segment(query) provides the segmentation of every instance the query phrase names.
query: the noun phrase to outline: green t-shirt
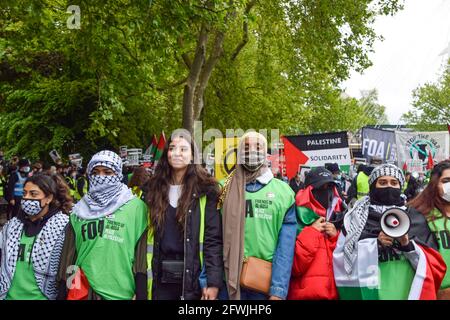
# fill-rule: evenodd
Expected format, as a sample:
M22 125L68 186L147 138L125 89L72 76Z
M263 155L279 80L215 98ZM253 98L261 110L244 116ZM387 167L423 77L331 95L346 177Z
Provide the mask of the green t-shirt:
M415 274L415 270L402 252L391 252L388 257L384 257L385 261L379 261L380 281L378 293L380 300L407 300Z
M435 234L436 239L438 243L438 249L447 266L450 266L450 222L447 221L448 219L442 215L442 214L438 209L434 209L429 215L427 220L431 231ZM441 289L445 289L450 287L450 269L447 267L447 271L441 284Z
M12 283L7 295L6 300L48 300L46 296L42 293L37 284L33 267L31 256L32 249L35 237L27 237L23 231L20 241L20 245L18 253L18 257Z
M285 215L289 209L294 203L294 193L286 183L274 178L266 185L258 191L254 192L246 192L246 212L244 250L245 257L253 256L271 262L277 245L279 233L281 229Z
M81 267L94 291L105 299L120 300L128 300L133 298L135 291L135 285L132 267L134 263L136 245L143 233L147 227L147 205L139 199L135 198L118 209L114 214L100 219L86 220L80 219L72 213L70 220L75 232L75 239L77 255L76 265Z

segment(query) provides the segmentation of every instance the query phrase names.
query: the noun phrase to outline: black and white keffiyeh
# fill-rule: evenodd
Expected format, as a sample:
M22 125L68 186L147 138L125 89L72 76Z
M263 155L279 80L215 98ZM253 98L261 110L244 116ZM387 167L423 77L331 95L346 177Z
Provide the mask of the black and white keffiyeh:
M50 300L56 299L58 287L57 277L65 236L65 228L69 221L69 217L61 212L57 212L48 219L43 227L37 235L32 247L31 259L37 284L42 293ZM5 299L10 288L15 272L19 253L20 241L22 233L25 227L23 222L15 216L5 225L0 233L1 262L0 267L0 299Z
M344 222L344 226L347 234L346 234L344 246L344 267L348 275L351 274L353 266L355 263L357 255L357 247L359 239L368 219L369 209L375 210L381 214L388 209L396 206L379 206L371 205L369 196L365 196L365 197L357 201L352 209L345 215ZM372 185L380 176L390 176L395 178L399 181L401 188L404 186L405 180L403 173L399 168L394 165L388 164L384 164L375 168L369 177L369 185ZM400 207L405 211L407 207Z
M122 160L117 154L111 151L101 151L94 155L88 165L89 192L74 206L73 213L78 217L82 219L97 219L113 213L124 204L135 197L129 188L121 182L123 177L122 172ZM99 166L107 167L114 171L115 175L111 176L97 175L92 175L93 169Z
M395 178L399 181L401 188L402 188L405 183L405 178L403 173L401 169L394 165L390 164L382 164L384 165L377 166L372 172L369 177L369 185L372 185L379 177L384 176L390 176Z

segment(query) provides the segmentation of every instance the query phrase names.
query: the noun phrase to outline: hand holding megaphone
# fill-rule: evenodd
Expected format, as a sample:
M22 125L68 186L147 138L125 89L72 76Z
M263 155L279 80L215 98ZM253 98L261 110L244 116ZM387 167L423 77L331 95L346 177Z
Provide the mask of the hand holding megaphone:
M403 210L399 208L392 208L385 211L382 215L380 222L382 233L388 237L394 239L399 239L402 245L406 245L409 241L407 235L409 231L411 223L410 219L407 213Z

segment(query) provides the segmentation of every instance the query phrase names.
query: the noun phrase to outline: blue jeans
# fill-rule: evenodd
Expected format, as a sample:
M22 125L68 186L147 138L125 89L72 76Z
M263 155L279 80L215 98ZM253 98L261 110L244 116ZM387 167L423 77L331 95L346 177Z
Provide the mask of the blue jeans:
M262 293L257 292L244 288L240 288L241 295L240 299L243 300L267 300L268 296ZM220 300L229 300L229 298L227 288L225 282L224 282L222 287L221 287L219 291L218 298Z

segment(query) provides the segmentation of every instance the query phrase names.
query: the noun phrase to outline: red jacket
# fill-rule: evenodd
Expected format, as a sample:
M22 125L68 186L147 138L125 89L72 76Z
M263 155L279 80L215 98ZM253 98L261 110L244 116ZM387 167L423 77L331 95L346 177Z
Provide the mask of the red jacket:
M295 253L288 296L288 299L295 300L331 300L339 298L333 275L332 256L337 241L338 235L332 238L329 238L311 226L306 226L297 237L295 249Z
M330 238L313 227L308 225L298 234L296 241L294 258L289 290L288 295L288 299L297 300L329 300L338 299L338 294L333 273L333 254L339 233L335 237ZM325 216L325 209L313 198L310 186L297 194L296 201L297 206L307 207L319 216ZM341 211L341 202L337 202L335 211ZM311 224L311 221L302 221L306 224Z

